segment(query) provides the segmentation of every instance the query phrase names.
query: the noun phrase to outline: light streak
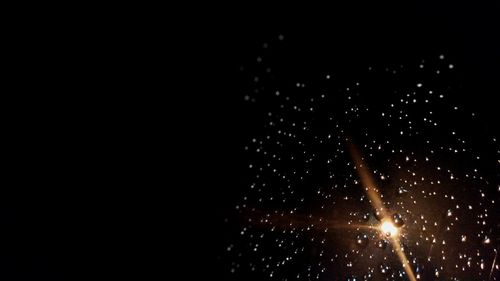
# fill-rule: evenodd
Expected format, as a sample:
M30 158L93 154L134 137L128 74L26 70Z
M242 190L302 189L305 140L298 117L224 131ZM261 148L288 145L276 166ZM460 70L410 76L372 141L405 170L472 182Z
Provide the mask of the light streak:
M391 230L394 225L389 225L389 218L377 188L374 180L368 167L364 162L360 152L354 144L347 138L347 144L357 172L364 187L364 189L369 199L370 203L374 209L380 212L382 224L381 227L382 230ZM389 232L390 234L389 239L395 251L398 256L407 275L410 281L416 281L416 278L414 274L409 261L401 248L400 241L397 232Z
M494 266L496 261L497 255L497 250L495 249L494 248L495 256L493 260L489 276L489 280L491 280L492 272L493 274Z

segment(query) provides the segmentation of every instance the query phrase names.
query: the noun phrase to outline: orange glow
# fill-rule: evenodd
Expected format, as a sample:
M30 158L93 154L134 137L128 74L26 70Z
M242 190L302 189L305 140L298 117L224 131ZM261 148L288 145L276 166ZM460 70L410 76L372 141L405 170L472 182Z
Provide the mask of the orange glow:
M408 259L407 258L401 247L398 235L398 230L389 219L382 200L376 187L376 183L372 176L372 174L365 163L359 151L353 143L347 138L347 143L358 174L371 204L374 209L380 211L382 224L380 226L381 231L389 236L392 245L401 262L404 269L410 281L417 281Z

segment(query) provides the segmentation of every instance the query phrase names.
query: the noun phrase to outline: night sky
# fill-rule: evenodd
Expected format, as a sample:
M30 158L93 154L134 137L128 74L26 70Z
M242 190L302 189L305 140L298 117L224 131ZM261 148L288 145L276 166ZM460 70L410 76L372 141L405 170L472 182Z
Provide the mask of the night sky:
M252 10L228 15L200 38L212 47L204 54L210 57L202 70L212 71L209 85L214 87L201 99L207 102L197 106L204 117L198 136L211 139L202 146L209 151L201 166L209 176L203 188L203 217L208 220L202 229L216 229L203 237L211 243L205 255L210 272L220 280L498 280L500 274L498 257L500 174L498 112L495 101L498 91L500 45L495 35L499 23L493 12L499 7L448 5L410 7L378 6L324 8L320 13ZM376 198L380 198L384 210L377 212ZM389 222L389 231L381 226Z

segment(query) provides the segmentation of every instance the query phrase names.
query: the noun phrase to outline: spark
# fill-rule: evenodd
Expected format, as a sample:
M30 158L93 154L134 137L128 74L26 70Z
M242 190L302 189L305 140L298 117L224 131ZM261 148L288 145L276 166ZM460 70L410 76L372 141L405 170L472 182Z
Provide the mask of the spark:
M393 237L394 237L398 234L398 230L397 227L395 227L393 223L392 224L389 220L385 220L380 226L380 230L385 234L388 236Z
M493 271L497 256L497 251L498 250L494 249L495 254L492 264L489 276L489 280L491 280L491 278Z
M380 229L387 230L391 234L389 237L392 245L395 250L410 281L416 281L416 278L414 274L409 261L401 248L399 237L396 235L398 231L394 231L395 226L388 221L387 211L385 210L383 202L376 188L376 185L369 169L362 159L360 152L354 144L347 137L347 143L358 174L365 188L366 193L369 198L372 205L375 209L380 211L382 224Z

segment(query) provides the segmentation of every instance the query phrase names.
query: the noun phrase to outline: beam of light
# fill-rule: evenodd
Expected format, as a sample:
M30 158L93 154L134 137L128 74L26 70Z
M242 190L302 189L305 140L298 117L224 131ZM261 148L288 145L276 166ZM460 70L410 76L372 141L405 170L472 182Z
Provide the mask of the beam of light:
M256 209L251 211L245 210L243 213L243 218L245 222L251 222L253 226L267 228L270 223L275 227L282 229L287 229L293 226L296 227L309 227L313 221L314 220L304 215L296 215L298 214L290 215L270 214ZM324 230L325 228L335 230L335 229L342 230L358 230L362 229L367 230L377 230L377 228L369 225L352 223L347 225L344 220L329 219L322 222L314 221L317 228Z
M489 276L489 279L487 280L491 280L492 272L493 274L494 266L496 261L497 255L497 251L498 250L494 249L495 254L492 264Z
M427 257L428 261L429 260L431 256L431 252L433 248L434 244L431 244L429 250Z
M366 165L365 165L361 154L354 144L347 138L347 144L356 169L365 191L373 208L381 213L381 219L382 223L380 227L384 233L390 233L389 237L392 245L399 258L406 273L410 281L416 281L416 278L411 267L410 263L401 247L399 237L397 234L397 228L394 232L394 225L390 222L382 200L370 171Z

